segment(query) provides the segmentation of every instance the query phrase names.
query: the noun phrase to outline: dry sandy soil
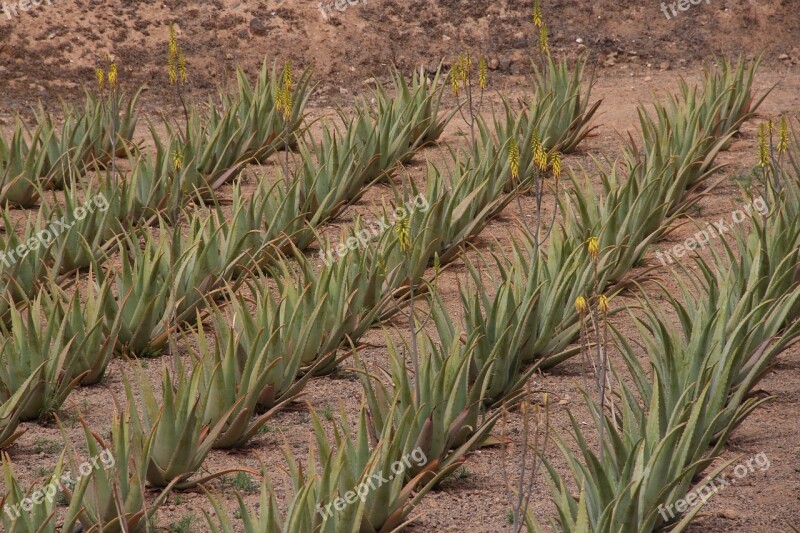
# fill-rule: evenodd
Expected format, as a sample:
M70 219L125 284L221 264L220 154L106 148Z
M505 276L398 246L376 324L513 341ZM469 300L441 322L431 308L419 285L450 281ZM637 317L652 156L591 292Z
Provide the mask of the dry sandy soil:
M175 22L189 62L192 100L203 101L229 79L237 62L252 74L262 61L293 59L297 65L313 65L319 86L308 110L312 119L331 115L334 105L346 105L363 92L366 78L384 78L393 62L406 72L417 65L433 66L467 46L485 51L494 62L490 76L494 106L499 102L499 90L512 97L524 95L530 54L536 38L529 29L530 1L518 2L362 0L325 22L315 2L230 0L155 2L56 0L10 19L0 13L0 131L17 111L24 113L40 99L46 104L80 97L81 84L92 82L94 69L109 54L119 62L125 85L147 84L143 107L151 115L176 111L165 77L167 23ZM717 53L766 56L756 84L759 93L775 87L759 112L761 116L800 115L800 0L770 2L710 0L668 21L655 0L628 3L603 0L582 4L555 0L543 2L557 54L573 57L586 49L597 69L593 99L603 100L595 134L564 162L569 170L597 177L594 160L615 159L623 145L623 135L637 130L636 104L676 90L679 75L696 81L703 63ZM696 532L737 531L789 531L800 519L800 346L787 350L760 388L775 398L748 418L730 440L724 458L767 453L770 469L758 471L717 494L690 530ZM511 506L502 469L503 454L496 446L473 453L463 472L423 499L410 531L505 531ZM280 413L246 451L231 453L213 451L204 466L212 472L232 465L258 466L257 454L268 465L279 499L289 490L281 449L286 441L297 457L305 457L311 429L307 407L299 402ZM111 397L124 398L121 375L128 364L115 360L103 385L74 391L64 412L68 438L79 443L78 410L100 432L110 424ZM552 412L553 429L566 434L570 410L581 424L590 424L578 387L592 370L577 357L534 379L536 385L563 400ZM28 431L9 451L20 475L28 481L52 469L61 451L62 431L54 424L24 424ZM352 416L359 410L361 387L355 375L345 370L310 382L305 399L319 410L343 406ZM201 492L174 495L160 514L159 524L166 529L185 515L195 514L190 531L206 531L201 511L209 506ZM701 201L694 217L707 223L728 215L741 204L736 181L728 179ZM757 121L749 121L721 161L729 165L719 174L734 177L754 166ZM482 235L477 247L488 250L496 237L502 244L520 217L516 207L509 207ZM332 234L392 194L387 188L373 187L359 203L328 229ZM456 264L439 284L444 299L457 315L458 285L466 276L463 264ZM532 507L543 522L555 515L543 475L538 478ZM376 329L367 335L363 359L379 364L386 361L384 333ZM396 180L424 178L425 159L440 159L440 148L424 149ZM520 417L513 413L507 430L512 442L506 451L509 464L519 457ZM466 125L458 116L443 134L442 144L461 144ZM680 227L656 247L663 250L683 240L692 230ZM614 322L630 338L639 338L629 316L620 312ZM671 273L663 268L656 271L668 288L676 286ZM563 459L551 448L551 459L560 471L567 472ZM147 371L155 381L161 365L151 361ZM644 288L658 300L661 293L654 282ZM635 294L627 294L619 303L635 303ZM524 199L524 212L533 213L532 201ZM229 494L231 484L211 486ZM647 266L658 265L651 252Z

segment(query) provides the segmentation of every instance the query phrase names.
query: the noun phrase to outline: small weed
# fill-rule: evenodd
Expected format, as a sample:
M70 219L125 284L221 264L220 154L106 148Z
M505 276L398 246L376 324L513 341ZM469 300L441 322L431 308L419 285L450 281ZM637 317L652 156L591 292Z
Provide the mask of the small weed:
M761 177L759 173L756 168L749 168L736 173L731 176L732 180L740 184L743 188L748 189L761 181Z
M252 480L251 476L243 472L239 472L234 476L226 478L226 484L230 483L233 487L239 491L247 494L251 494L259 492L260 486Z
M41 438L37 438L34 444L34 452L38 454L43 453L47 455L52 455L58 453L62 448L62 442L55 441L40 437Z
M507 522L508 524L513 525L514 523L514 511L510 509L509 509L506 516Z
M188 533L192 531L191 525L194 519L194 514L190 514L181 518L178 522L174 522L169 525L168 531L171 533Z
M268 424L264 424L258 431L259 434L273 433L277 430L272 426Z

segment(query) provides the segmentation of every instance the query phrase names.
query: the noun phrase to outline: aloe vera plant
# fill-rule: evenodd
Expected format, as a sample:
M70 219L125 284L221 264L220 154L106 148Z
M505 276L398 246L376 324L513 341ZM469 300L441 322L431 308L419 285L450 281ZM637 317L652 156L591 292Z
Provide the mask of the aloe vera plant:
M126 152L132 169L118 177L109 172L103 172L98 167L96 173L98 177L95 187L96 192L107 199L107 208L109 220L114 222L106 228L106 238L110 239L122 231L129 231L161 213L163 217L175 212L176 207L172 200L178 201L174 188L177 182L171 178L171 168L168 164L157 170L159 163L155 161L153 155L136 151Z
M571 345L578 337L580 330L579 314L573 305L577 298L608 287L612 294L619 289L611 286L611 273L615 267L612 254L607 251L600 254L595 264L586 253L585 241L571 237L571 230L559 225L553 229L547 249L537 254L533 236L523 232L510 241L512 251L509 257L492 254L493 262L499 269L499 278L490 291L479 270L473 264L470 268L470 280L473 287L465 286L462 290L462 306L468 330L475 328L485 332L482 350L484 354L490 353L498 342L505 347L498 353L509 369L535 363L534 368L548 369L576 355L579 350ZM518 377L510 372L496 378L498 382L507 384L495 390L520 391L524 381L518 381Z
M168 281L169 254L166 241L158 241L145 233L144 249L140 248L138 243L121 241L121 270L111 274L116 291L114 300L107 303L105 310L107 324L112 324L119 320L118 351L144 357L158 354L167 344L167 326L164 322L167 312L171 287Z
M579 59L571 71L566 58L556 61L548 55L546 69L541 72L534 61L534 85L533 96L528 107L530 125L524 129L533 128L538 131L543 143L548 150L557 150L563 153L570 153L594 130L589 124L602 102L598 101L590 105L591 91L594 84L594 76L590 77L585 92L581 86L584 81L584 72L588 57L585 55Z
M146 487L145 483L149 458L145 455L144 442L136 438L132 429L130 412L120 414L115 411L109 438L104 438L91 430L85 420L81 418L87 454L95 466L89 475L82 475L73 486L63 487L68 504L62 527L64 531L81 530L96 533L138 533L153 529L146 524L154 519L155 514L171 492L172 486L166 486L153 501L145 502ZM68 464L72 472L78 472L83 462L73 449L68 457Z
M301 267L301 276L293 275L285 261L277 262L273 268L281 300L279 304L281 320L292 327L286 331L285 341L298 349L302 371L323 374L332 372L339 362L336 353L337 348L349 340L354 342L368 329L372 326L385 308L387 298L381 296L379 283L382 278L371 254L354 253L353 263L337 262L325 267L318 273L314 272L309 262L302 255L295 253ZM310 331L304 323L307 317L318 317ZM267 303L260 294L258 302ZM358 266L366 267L364 271L357 270ZM302 344L296 341L302 338Z
M567 461L580 491L577 497L571 492L566 483L549 462L545 460L550 479L552 497L558 510L558 530L568 532L603 531L653 531L663 524L658 510L660 505L669 504L684 496L689 489L700 490L715 476L727 467L730 461L714 467L708 476L693 486L693 477L711 465L715 457L703 447L714 434L698 420L706 407L709 391L699 381L692 386L699 390L698 401L676 411L661 411L660 389L655 387L652 403L645 410L636 401L633 392L623 382L619 409L625 414L622 428L602 412L593 398L586 397L596 427L604 426L606 438L600 443L605 452L601 458L589 447L584 430L575 418L571 416L571 430L579 448L577 455L562 437L557 438L557 445ZM683 531L705 502L699 502L679 522L671 525L672 531ZM543 531L529 514L529 531Z
M5 532L10 533L56 533L57 529L56 510L56 501L52 498L44 498L44 488L59 483L61 472L57 469L40 485L33 485L27 492L22 489L15 473L10 456L3 451L0 460L2 464L5 493L0 501L0 508L4 509L0 521ZM35 493L41 493L43 498L40 504L31 506L29 513L22 507L24 499L30 497Z
M572 238L579 242L596 235L601 249L606 251L608 259L613 265L613 269L609 274L610 280L622 280L632 268L640 263L650 245L668 232L669 226L693 202L682 202L680 210L671 211L669 202L664 198L663 184L670 176L664 171L656 177L639 180L637 176L646 171L639 165L628 167L628 178L621 182L616 164L609 173L601 172L602 196L597 199L587 178L582 184L573 174L572 179L574 187L568 200L561 200L562 209L570 221L569 228L573 231Z
M206 218L196 215L191 216L189 221L187 235L183 235L184 228L177 226L170 231L168 262L162 264L163 274L168 281L170 289L167 310L164 320L178 324L197 319L197 310L206 309L213 300L214 294L220 290L226 282L232 279L236 267L244 265L243 260L253 252L241 248L242 241L239 235L229 231L228 223L222 218L219 211ZM171 229L162 227L163 232Z
M523 147L531 147L537 142L541 142L546 152L556 151L570 154L595 129L590 124L602 101L595 102L590 106L589 102L594 81L592 76L585 90L582 86L588 56L581 57L571 70L566 59L557 61L548 56L544 71L534 64L533 92L523 104L522 109L518 112L506 98L503 102L503 111L500 116L494 115L492 127L482 117L476 117L480 134L473 149L479 154L491 147L501 153L513 138ZM519 166L521 176L531 176L534 167L533 153L529 150L521 150Z
M45 162L42 169L42 177L47 177L47 186L59 189L87 171L93 163L105 164L114 156L123 156L126 152L126 146L131 144L138 120L138 100L141 90L129 96L122 91L113 91L108 95L97 95L87 91L83 107L73 107L62 103L64 120L60 130L56 125L55 118L40 105L35 114L37 126L42 128L43 134L39 148L45 155Z
M353 435L343 415L335 431L335 441L337 448L335 453L317 415L312 410L312 417L320 459L327 458L332 465L325 465L321 483L323 489L316 503L324 509L321 531L392 531L404 524L409 514L423 497L436 485L447 472L434 474L438 467L438 459L425 457L424 453L413 453L414 466L419 469L419 473L409 479L402 475L394 475L391 467L406 456L406 466L413 459L406 454L417 435L413 429L412 408L407 407L403 416L397 418L398 423L385 425L374 446L369 445L369 432L365 410L360 411L357 432ZM332 505L337 494L344 497L348 491L365 487L372 478L375 489L368 492L364 501L347 507L341 516ZM396 419L391 413L386 419Z
M44 234L41 230L46 224L43 210L40 209L36 215L30 215L14 224L6 211L1 215L8 235L0 238L0 282L2 298L0 298L0 316L7 317L9 306L35 296L44 279L57 276L51 265L52 257L52 233Z
M493 181L483 165L476 167L469 159L465 161L453 152L456 168L442 171L430 164L428 187L423 196L412 182L409 190L396 194L395 203L398 207L392 210L384 206L380 232L375 233L365 226L358 217L355 226L343 234L338 250L349 250L347 261L334 261L331 250L326 254L324 250L331 247L326 243L322 248L326 266L320 275L324 275L336 268L340 271L337 275L340 280L348 279L364 288L360 291L352 293L358 297L349 306L358 316L357 326L346 328L347 335L353 342L377 320L386 320L397 312L410 287L421 285L425 270L433 261L443 265L457 257L472 238L478 234L493 216L497 215L514 196L504 192L504 184ZM407 251L401 246L399 232L407 230L408 242Z
M274 491L269 482L265 471L264 472L258 504L258 512L249 509L240 493L236 493L238 505L238 517L242 522L244 533L267 533L281 531L280 516L277 502ZM207 492L208 497L214 510L214 518L207 510L203 510L210 533L236 533L241 531L234 526L234 520L213 493Z
M411 136L415 125L408 117L408 109L411 104L379 95L376 109L364 98L356 106L352 117L348 118L343 111L339 110L340 120L347 125L348 134L358 146L359 160L368 164L361 168L362 182L367 183L387 179L401 163L408 161L418 147L418 141Z
M389 237L379 241L378 246L387 272L395 272L395 279L389 282L397 289L405 278L417 285L427 267L437 254L442 265L447 264L460 254L469 241L480 233L490 219L500 213L513 198L515 193L504 193L504 184L491 179L492 175L486 171L483 163L473 163L472 159L463 160L455 151L452 155L454 167L441 170L430 163L428 167L428 186L423 196L412 182L409 191L396 195L396 206L414 205L405 216L394 223L408 224L410 247L410 274L398 266L405 263L405 254L398 245L397 236L387 232ZM384 208L383 219L392 219Z
M29 386L29 377L35 374L39 366L44 368L34 383L33 390L20 415L20 420L33 420L58 411L73 388L81 382L89 371L79 372L79 361L70 350L72 340L67 338L65 332L66 324L59 319L59 310L54 298L42 291L22 312L14 307L10 308L10 326L0 322L2 363L0 367L0 381L3 399L7 401L18 391Z
M31 135L30 141L26 140L25 129L18 119L11 141L7 142L0 136L0 205L4 206L9 205L25 208L30 208L34 206L42 194L42 188L39 180L42 175L45 162L45 152L37 149L44 134L42 127L37 127Z
M113 157L124 157L126 153L126 148L132 145L139 117L138 103L142 88L129 94L121 90L113 89L99 95L86 90L83 107L74 110L68 106L64 106L64 115L71 114L80 116L82 120L77 124L88 132L87 138L88 146L87 154L82 162L88 164L95 160L103 164L107 163Z
M205 419L205 407L197 400L202 384L204 368L200 365L191 370L184 370L181 364L174 373L164 364L162 371L162 401L156 400L155 392L141 368L136 369L136 380L142 400L142 416L132 409L131 434L134 439L142 439L144 443L143 457L147 457L146 476L147 483L160 489L172 487L180 490L190 488L238 469L222 471L197 479L191 479L202 465L212 447L231 419L234 409L230 409L209 425ZM135 406L135 397L130 383L126 378L125 387L129 403Z
M109 204L106 197L101 194L95 194L91 189L82 191L81 196L85 197L84 201L80 202L79 189L73 184L64 188L64 205L57 203L52 207L46 203L44 207L54 235L52 253L62 274L93 267L97 268L108 256L108 245L110 237L116 233L119 228L108 211Z
M274 302L267 289L260 289L261 282L250 285L255 298L256 313L251 314L246 299L231 292L230 314L224 314L218 308L214 309L212 320L216 341L210 349L203 333L202 323L198 324L199 333L196 337L199 351L196 357L204 369L200 395L205 408L204 422L214 425L230 409L234 410L227 425L217 438L214 448L230 448L244 446L273 415L288 403L298 398L312 373L299 377L303 356L309 345L315 346L322 334L317 334L317 316L324 303L319 304L315 313L307 316L284 309L283 302Z
M6 397L0 404L0 450L10 447L26 430L19 429L19 422L26 406L35 392L35 386L40 386L44 368L44 364L33 371L26 381L9 397Z
M248 141L246 151L255 161L264 162L270 155L279 150L285 149L284 132L285 124L283 114L278 108L276 101L276 91L282 82L282 77L275 64L270 68L265 60L252 86L242 68L237 68L236 81L236 91L220 94L222 108L230 111L237 119L241 127L240 135ZM313 70L309 68L304 70L292 85L292 105L291 114L288 120L290 136L290 149L294 147L298 134L302 128L306 106L313 89L311 82Z
M79 284L71 297L67 298L65 293L57 304L57 316L64 324L64 336L71 341L68 350L68 357L75 360L75 371L84 375L80 385L87 386L97 384L103 379L108 365L116 352L117 342L121 321L119 315L109 324L106 319L106 307L113 304L112 284L107 279L100 285L90 275L89 286L83 290ZM50 290L55 294L61 294L60 288L54 287Z
M166 123L166 140L162 140L150 126L157 148L156 162L169 162L177 176L182 198L191 199L197 197L204 201L210 198L211 191L224 182L236 176L248 158L246 151L246 140L240 136L240 127L231 112L221 116L215 108L210 111L210 118L205 118L196 110L192 108L186 132Z
M440 479L440 475L431 476L429 472L435 469L435 460L428 461L424 454L416 454L400 464L415 464L423 470L409 481L404 475L394 475L391 466L403 458L413 432L408 432L410 413L400 418L401 424L396 427L388 423L373 444L370 439L366 410L362 408L355 433L351 429L344 414L334 427L334 443L330 441L317 414L312 409L312 422L316 439L316 447L311 447L306 465L301 465L287 449L285 453L294 491L285 513L282 517L268 480L264 481L259 512L242 513L245 531L265 531L269 533L284 531L317 531L328 533L388 532L397 530L405 525L412 510ZM234 531L233 521L215 496L209 495L219 519L205 514L212 532L224 533ZM359 494L345 502L345 494Z
M515 399L537 367L534 365L525 370L522 346L528 339L534 318L533 313L538 296L538 287L532 287L531 293L526 294L526 300L517 301L516 287L510 283L499 285L494 297L490 297L480 274L470 265L471 277L475 285L474 289L461 287L461 305L464 315L464 330L469 332L474 346L471 350L470 379L486 382L482 400L488 404L514 403ZM434 293L432 309L433 316L443 347L459 342L460 334L439 296Z
M390 370L387 377L391 379L392 388L388 388L377 376L371 376L364 367L361 377L370 411L370 418L376 434L382 432L385 424L399 423L401 412L393 408L395 404L414 408L410 431L417 435L405 453L418 449L429 461L437 459L436 470L431 470L425 465L411 465L405 474L408 480L427 470L431 476L438 474L445 476L463 464L468 453L482 443L502 413L498 411L488 414L483 412L483 405L490 391L492 376L505 371L495 364L495 356L485 361L477 360L475 352L480 333L475 331L463 343L459 333L447 337L441 336L442 345L436 345L426 334L419 334L417 345L419 351L420 373L412 384L405 362L405 358L388 336ZM477 376L470 375L472 368L476 368ZM404 352L408 352L408 346L404 346Z
M314 138L310 136L299 144L301 161L297 173L301 183L305 212L318 214L321 219L333 218L347 205L357 200L366 191L365 170L371 163L372 159L354 133L355 129L348 129L343 132L336 128L324 124L320 143L316 142Z
M293 248L304 250L314 241L315 235L314 228L321 224L325 213L308 211L305 204L304 191L299 177L292 178L288 190L278 185L283 177L279 171L277 181L271 185L264 177L259 183L259 189L253 193L251 204L259 214L260 223L257 227L263 232L259 237L262 244L270 244L265 250L266 254L258 261L258 265L263 266L276 259L278 252L287 252Z
M704 94L700 93L697 87L690 87L682 81L680 96L670 96L666 103L654 102L655 114L648 113L642 106L638 109L640 126L643 137L643 146L641 150L632 140L626 152L627 161L642 162L642 176L633 175L641 181L656 178L662 171L672 178L661 186L665 189L664 196L672 211L685 193L704 181L720 167L714 165L716 157L729 141L733 133L729 133L719 136L714 135L705 114L710 106L717 114L722 112L723 100L721 96L710 103L700 104Z
M710 135L721 137L737 132L743 123L753 117L772 89L758 96L754 95L754 82L762 57L749 63L740 57L735 64L725 56L715 60L716 66L706 66L704 70L703 98L701 115ZM722 105L717 109L718 101Z
M174 216L188 203L198 197L202 199L210 196L206 180L190 162L192 155L185 152L176 134L168 133L165 140L157 133L154 126L149 125L155 148L153 153L134 151L128 154L129 159L133 159L132 170L117 183L113 181L106 186L117 186L122 197L120 218L127 217L133 223L159 215L167 217Z
M393 70L392 81L394 97L390 96L390 92L379 82L376 93L378 99L388 103L394 100L399 108L404 110L406 114L405 120L412 124L411 132L412 146L423 146L437 141L450 121L457 111L453 110L445 112L440 111L444 85L442 78L442 68L440 64L432 78L428 79L423 66L413 72L409 83L398 69Z

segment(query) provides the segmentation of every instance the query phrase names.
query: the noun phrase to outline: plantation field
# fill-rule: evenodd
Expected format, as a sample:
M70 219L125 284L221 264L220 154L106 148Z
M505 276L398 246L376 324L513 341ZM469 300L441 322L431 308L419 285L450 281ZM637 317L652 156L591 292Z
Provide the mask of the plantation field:
M52 0L0 25L0 196L3 232L0 236L0 529L9 533L70 531L269 532L476 531L796 531L800 526L800 113L800 72L792 5L695 5L668 24L657 9L598 2L587 8L446 1L409 6L390 0L358 2L325 18L311 4L227 2L85 6ZM378 35L367 31L372 23L392 28ZM596 23L597 37L581 33Z

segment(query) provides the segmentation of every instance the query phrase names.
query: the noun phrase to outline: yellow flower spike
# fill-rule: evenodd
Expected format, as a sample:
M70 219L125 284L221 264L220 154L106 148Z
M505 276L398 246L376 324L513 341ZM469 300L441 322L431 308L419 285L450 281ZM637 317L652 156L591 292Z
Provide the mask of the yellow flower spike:
M397 220L395 227L396 234L402 251L407 252L411 250L410 229L409 219L407 216Z
M108 77L108 83L110 88L113 89L117 86L118 72L116 63L112 63L109 70Z
M533 11L533 20L534 26L538 28L542 26L543 22L543 15L539 0L535 0Z
M459 85L460 77L459 66L454 66L451 71L450 75L452 87L453 92L455 96L459 96Z
M774 121L771 119L770 118L767 122L767 129L769 134L772 135L774 132Z
M100 91L104 90L105 84L105 73L103 69L101 68L97 68L96 70L96 74L97 84Z
M291 92L293 81L293 73L291 61L285 61L282 77L282 82L285 90Z
M173 166L176 171L178 171L182 169L183 161L183 155L181 151L177 149L176 149L173 154Z
M178 80L178 72L180 67L181 78L185 83L185 64L182 51L179 47L175 30L173 24L169 24L169 39L168 72L170 83L173 85L177 84Z
M542 172L546 172L548 165L548 155L545 149L543 143L539 142L534 152L534 162L539 170Z
M765 123L762 123L759 128L758 141L758 153L759 161L758 166L762 168L769 166L770 162L770 158L769 145L767 137L768 127Z
M176 34L173 23L169 24L169 49L170 59L173 60L177 59L178 53L178 46Z
M515 138L512 138L510 142L509 149L508 158L510 166L512 179L516 179L519 177L520 155L519 147L517 142Z
M562 171L562 164L561 155L558 151L552 153L551 159L551 163L553 175L556 179L560 178Z
M539 148L542 144L538 130L538 128L535 128L533 132L531 146L531 150L535 153Z
M542 53L546 55L550 55L549 44L549 31L546 25L542 24L540 28L539 47Z
M607 314L609 309L608 300L606 296L602 295L600 295L598 299L598 309L600 313L600 314L605 315Z
M481 90L485 90L488 86L488 67L486 59L483 55L482 57L481 55L479 63L479 75L478 73L479 86Z
M576 310L581 316L585 314L588 310L588 305L586 299L582 296L578 296L575 301L575 306Z
M284 86L285 87L279 90L279 99L280 103L277 107L280 112L282 109L283 115L285 120L289 120L292 115L293 106L292 97L292 93L290 89Z
M472 60L469 52L462 52L459 57L458 62L458 67L457 71L458 79L459 83L463 83L465 84L469 81L469 77L472 65Z
M592 260L597 260L600 251L599 244L599 240L596 238L598 237L590 236L586 242L587 246L587 252Z
M178 60L178 65L180 76L181 82L185 84L187 80L187 73L184 53L182 47L179 51Z
M780 154L788 151L789 141L789 127L788 122L785 116L782 116L780 124L779 139L778 143L776 147L776 151Z

